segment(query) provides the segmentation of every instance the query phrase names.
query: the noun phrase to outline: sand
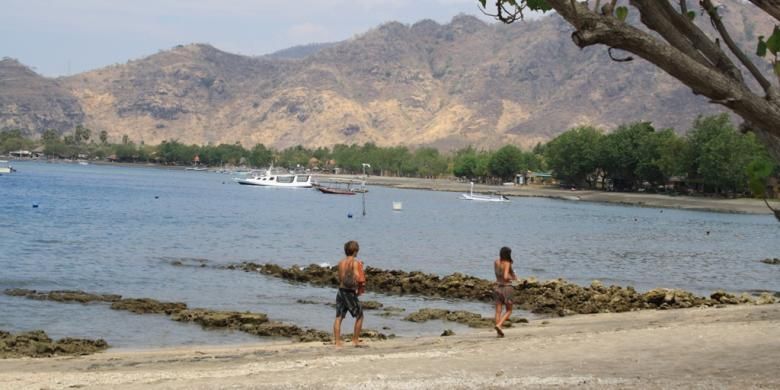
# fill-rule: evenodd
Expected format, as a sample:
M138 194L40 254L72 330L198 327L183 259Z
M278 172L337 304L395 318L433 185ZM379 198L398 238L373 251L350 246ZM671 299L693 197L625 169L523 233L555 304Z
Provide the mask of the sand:
M556 388L560 387L597 388L780 388L780 304L759 306L748 305L720 308L702 308L587 315L541 320L507 330L505 339L497 339L492 329L446 337L402 338L386 341L366 342L367 348L335 347L321 343L286 343L148 350L114 350L90 356L40 359L11 359L0 361L0 387L6 389L109 388L113 389L312 388L422 389L427 388Z

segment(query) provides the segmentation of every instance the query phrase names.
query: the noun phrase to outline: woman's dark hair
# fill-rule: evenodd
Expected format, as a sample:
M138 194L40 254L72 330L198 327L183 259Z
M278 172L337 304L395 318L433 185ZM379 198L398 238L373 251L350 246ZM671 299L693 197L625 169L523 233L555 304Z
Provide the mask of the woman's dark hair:
M359 250L359 245L357 241L352 240L345 243L344 247L344 251L346 256L353 256L357 254Z
M511 257L511 250L510 248L505 246L500 249L500 260L506 260L512 263L513 261Z

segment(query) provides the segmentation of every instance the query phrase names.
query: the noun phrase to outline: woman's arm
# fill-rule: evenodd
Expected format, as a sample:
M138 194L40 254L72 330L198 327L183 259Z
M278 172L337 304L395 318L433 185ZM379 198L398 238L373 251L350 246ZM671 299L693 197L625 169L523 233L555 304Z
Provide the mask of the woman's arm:
M511 264L506 261L500 261L503 273L502 271L503 279L505 281L512 280L510 276L513 276L513 272L511 270Z

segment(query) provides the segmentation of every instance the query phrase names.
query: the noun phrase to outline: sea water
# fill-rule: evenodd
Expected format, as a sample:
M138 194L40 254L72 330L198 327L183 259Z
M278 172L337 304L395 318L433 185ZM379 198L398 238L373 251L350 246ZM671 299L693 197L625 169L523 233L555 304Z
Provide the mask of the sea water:
M18 173L0 176L0 289L21 288L44 290L71 289L184 302L191 307L264 312L272 319L330 331L335 310L324 303L333 302L336 290L288 282L257 274L217 268L224 265L246 261L284 265L335 264L343 255L343 243L353 239L360 242L360 258L373 267L447 275L456 272L492 279L492 263L502 245L512 247L517 275L542 279L563 278L583 285L599 279L604 284L631 285L641 291L657 287L681 288L703 295L721 288L731 291L780 290L780 267L760 263L760 259L780 256L780 225L770 215L745 215L637 207L535 198L513 198L509 203L484 203L459 200L458 193L370 187L363 212L363 195L349 196L325 195L313 190L239 186L226 174L141 167L17 162ZM103 338L117 347L130 347L257 342L258 338L238 332L205 330L196 325L173 322L161 315L141 315L111 310L104 304L67 304L0 295L0 329L14 331L42 329L57 338L65 336ZM460 332L471 331L464 326L436 321L420 324L402 321L400 317L382 317L368 311L364 327L404 337L439 334L445 327ZM425 307L473 311L492 317L491 304L367 293L363 298L406 309L406 313ZM394 212L392 202L402 202L403 210ZM298 304L298 300L316 301L321 304ZM176 262L207 267L171 265ZM519 311L516 315L532 318L531 314Z

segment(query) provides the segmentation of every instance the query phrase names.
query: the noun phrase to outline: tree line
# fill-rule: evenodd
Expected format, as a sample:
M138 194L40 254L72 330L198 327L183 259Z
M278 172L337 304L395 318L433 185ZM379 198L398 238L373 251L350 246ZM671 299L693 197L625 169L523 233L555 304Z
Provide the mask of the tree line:
M430 147L409 148L404 146L380 147L372 143L347 145L341 144L313 149L297 146L279 150L258 144L248 150L239 143L212 145L188 145L171 139L156 145L137 144L124 135L120 143L109 143L106 131L99 132L96 140L90 129L79 126L70 134L61 135L49 129L37 140L26 138L20 130L0 131L0 152L6 153L22 149L41 149L49 157L110 159L122 162L151 162L170 165L239 166L263 167L273 164L277 167L332 170L337 168L346 173L366 173L376 175L414 177L440 177L451 176L486 183L497 183L514 180L516 175L532 171L550 171L555 178L568 185L611 190L659 190L672 181L683 183L689 188L708 193L752 193L760 195L767 178L778 173L778 165L751 133L742 134L733 125L727 114L717 116L699 117L685 136L680 136L672 129L656 130L648 121L625 124L608 133L592 127L579 127L568 130L545 144L538 144L529 151L508 144L496 150L481 150L470 146L447 154Z

